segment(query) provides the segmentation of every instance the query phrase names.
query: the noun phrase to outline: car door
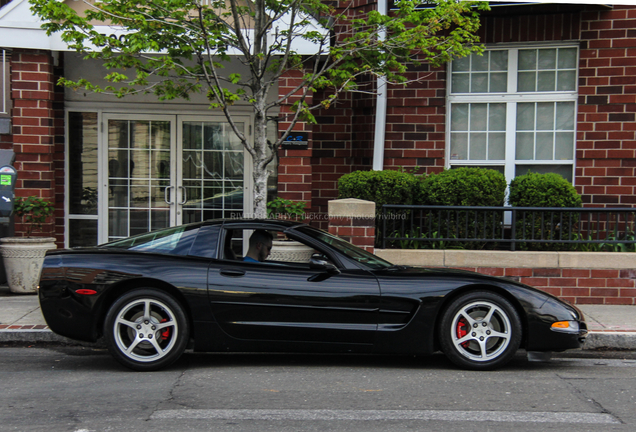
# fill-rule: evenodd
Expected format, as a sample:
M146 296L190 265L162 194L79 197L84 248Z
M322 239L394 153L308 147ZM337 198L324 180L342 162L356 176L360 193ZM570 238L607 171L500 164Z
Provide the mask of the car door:
M246 340L272 341L329 342L348 344L373 344L378 322L380 292L377 280L371 273L363 270L344 270L339 274L330 275L323 271L310 269L308 264L282 263L255 263L227 260L220 260L210 267L208 274L208 294L215 320L226 334L234 338Z

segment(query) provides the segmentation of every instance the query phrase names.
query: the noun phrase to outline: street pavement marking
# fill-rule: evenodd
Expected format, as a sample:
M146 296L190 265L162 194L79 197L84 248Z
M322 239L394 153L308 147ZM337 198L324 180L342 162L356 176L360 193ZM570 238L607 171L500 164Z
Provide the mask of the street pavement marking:
M152 414L151 419L191 419L226 420L289 420L312 421L320 420L325 421L343 420L349 421L388 420L462 421L516 422L539 423L573 423L596 424L620 424L619 420L609 414L595 413L565 412L525 412L503 411L457 411L435 410L315 410L291 409L285 410L265 409L177 409L175 410L160 410Z

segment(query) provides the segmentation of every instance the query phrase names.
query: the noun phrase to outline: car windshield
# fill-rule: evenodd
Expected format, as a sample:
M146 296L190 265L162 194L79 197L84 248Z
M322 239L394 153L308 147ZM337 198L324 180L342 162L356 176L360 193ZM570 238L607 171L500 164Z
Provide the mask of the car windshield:
M350 258L366 266L377 270L394 266L392 264L362 249L357 247L346 241L338 237L321 230L310 227L302 227L297 229L298 231L308 235L330 245L333 248Z
M199 229L195 227L181 226L163 230L155 231L124 239L111 242L101 247L107 248L124 249L133 251L137 251L174 254L179 255L187 255Z

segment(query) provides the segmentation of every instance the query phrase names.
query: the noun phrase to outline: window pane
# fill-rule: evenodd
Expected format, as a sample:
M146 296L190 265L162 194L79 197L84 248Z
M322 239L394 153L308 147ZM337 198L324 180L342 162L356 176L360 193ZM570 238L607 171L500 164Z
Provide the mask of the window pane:
M472 54L472 60L471 71L488 71L489 56L489 52L487 51L482 54L484 55Z
M576 71L559 71L558 76L557 91L574 91L576 88Z
M452 61L452 69L454 72L457 71L469 71L470 69L470 57L464 57Z
M98 192L97 181L98 170L97 127L97 113L87 113L69 112L69 150L68 154L69 162L69 214L97 215Z
M555 160L572 160L574 154L573 150L574 146L574 132L556 132L556 139Z
M543 69L556 69L556 57L557 49L541 49L537 51L539 51L538 64L538 69L542 70Z
M98 231L97 224L97 220L71 219L69 221L69 247L88 247L97 245L97 238Z
M109 188L108 186L109 194L108 199L109 207L128 207L128 179L120 179L116 180L110 179L109 182Z
M531 92L535 91L536 77L536 72L520 72L518 75L518 92Z
M547 103L537 103L537 115L536 130L551 131L554 129L554 103L549 102Z
M150 121L130 121L131 141L129 145L130 149L149 149L150 133Z
M159 122L151 122L151 148L157 150L170 150L170 123L165 121Z
M472 73L471 76L471 92L474 93L488 92L488 73Z
M489 131L505 131L506 123L506 104L489 104Z
M150 187L148 181L133 180L130 189L131 198L130 199L130 207L146 208L150 208Z
M490 133L488 139L488 160L505 160L505 133Z
M556 130L574 130L574 102L559 102L555 105L557 106L556 121Z
M455 72L452 76L452 93L469 93L469 84L470 74L455 74Z
M516 132L516 160L534 160L534 133L520 132Z
M518 54L518 64L519 70L536 70L536 50L520 50Z
M536 160L553 160L553 133L549 132L538 132L536 135Z
M486 142L487 134L485 133L470 133L470 160L486 160L487 140Z
M483 131L487 130L488 118L488 104L470 104L470 131Z
M490 92L507 92L507 73L494 73L490 75Z
M452 104L451 109L451 130L456 131L468 131L468 110L469 104Z
M558 69L575 69L577 66L577 48L560 48L558 54Z
M474 167L487 169L491 169L498 172L502 174L505 174L505 168L504 166L494 165L476 165L470 164L472 165L460 164L455 164L451 166L451 169L453 169L465 167Z
M451 133L451 160L468 160L468 133Z
M537 91L555 91L556 82L555 71L550 71L548 72L539 72L538 74Z
M534 130L535 128L534 114L535 104L533 103L518 103L517 106L517 131L530 130Z
M507 71L508 67L508 51L490 51L490 71Z
M560 175L570 182L572 182L572 165L516 165L516 171L515 176L518 176L528 174L528 172L541 173L541 174L548 173L555 173Z
M111 240L118 237L128 237L128 215L126 209L109 209L109 239Z
M108 142L109 148L128 148L128 130L129 122L125 120L110 120L108 123Z

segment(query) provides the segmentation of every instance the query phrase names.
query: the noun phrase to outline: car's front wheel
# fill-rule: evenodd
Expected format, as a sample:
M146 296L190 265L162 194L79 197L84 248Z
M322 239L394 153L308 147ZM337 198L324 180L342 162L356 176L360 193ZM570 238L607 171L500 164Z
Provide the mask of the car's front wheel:
M444 311L439 329L439 340L444 354L454 363L463 368L478 370L488 370L503 366L512 358L520 345L522 334L521 321L517 312L510 302L498 294L487 291L477 291L462 295L453 301Z
M182 306L174 297L156 289L146 288L131 291L123 295L114 302L107 313L104 325L104 334L107 346L114 358L124 365L134 370L147 371L161 369L171 364L179 358L186 348L189 335L189 326L187 318Z

